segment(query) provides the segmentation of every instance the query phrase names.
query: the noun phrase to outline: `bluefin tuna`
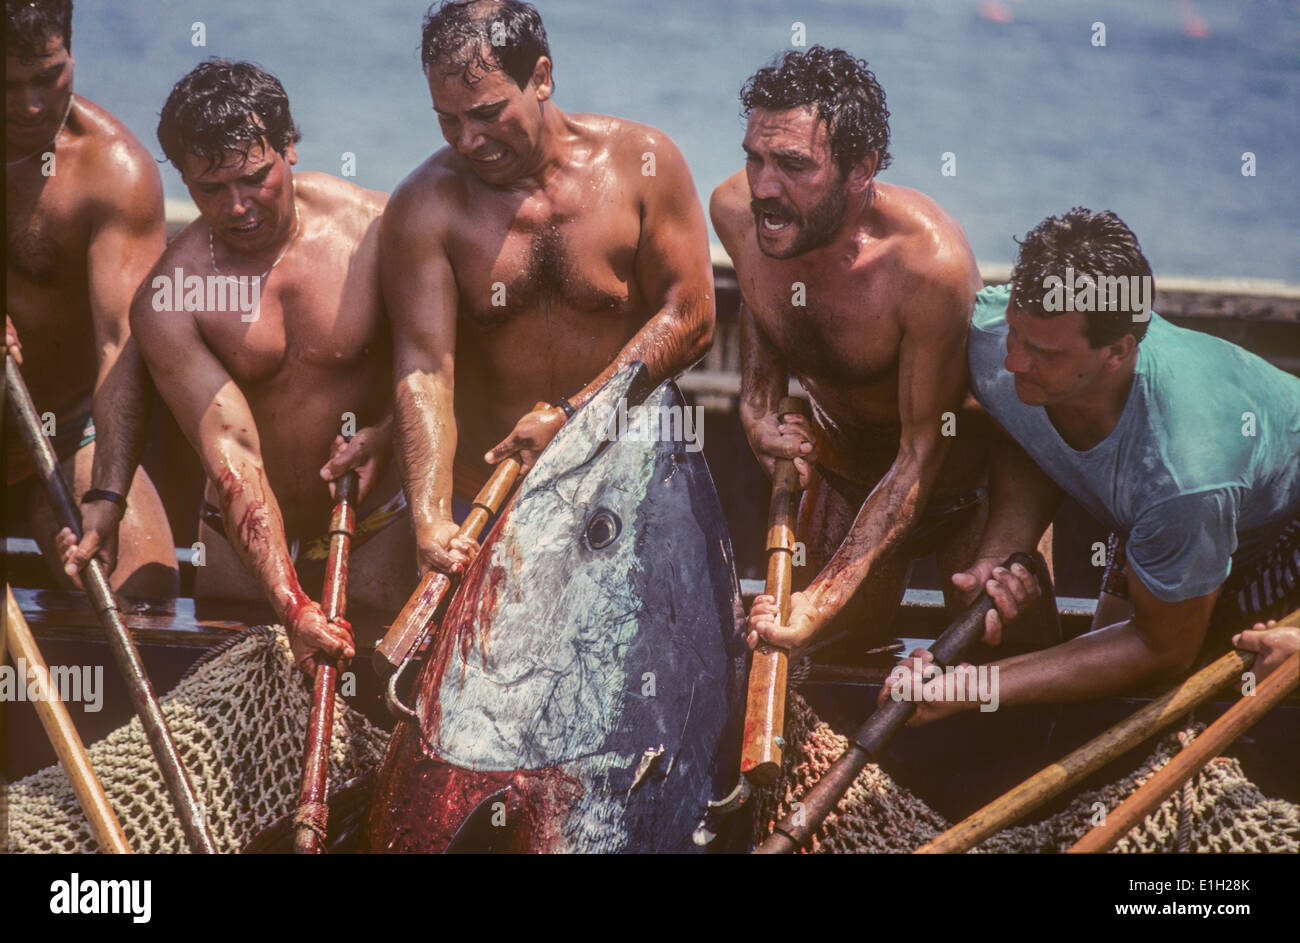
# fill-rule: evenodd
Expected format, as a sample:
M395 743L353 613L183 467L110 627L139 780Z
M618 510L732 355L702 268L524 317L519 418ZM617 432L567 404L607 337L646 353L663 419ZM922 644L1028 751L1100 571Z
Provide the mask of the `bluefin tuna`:
M723 798L735 787L745 700L744 616L725 522L705 459L680 435L646 435L656 422L637 423L643 434L616 436L619 404L663 417L680 416L686 404L672 381L651 390L643 364L623 370L568 421L538 460L489 534L445 615L413 690L418 724L400 723L379 772L362 847L370 851L690 852L704 849L710 832L699 827L710 801Z

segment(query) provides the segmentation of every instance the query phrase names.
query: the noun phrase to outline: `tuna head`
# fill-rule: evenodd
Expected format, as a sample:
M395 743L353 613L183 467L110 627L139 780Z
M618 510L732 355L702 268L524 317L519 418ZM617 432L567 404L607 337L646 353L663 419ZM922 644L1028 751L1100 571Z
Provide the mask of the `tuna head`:
M560 771L571 785L555 828L558 847L580 850L685 849L708 800L724 794L734 783L744 692L743 615L725 523L688 408L671 381L648 393L642 364L622 371L566 424L542 455L493 531L443 620L439 641L417 685L426 756L468 771Z

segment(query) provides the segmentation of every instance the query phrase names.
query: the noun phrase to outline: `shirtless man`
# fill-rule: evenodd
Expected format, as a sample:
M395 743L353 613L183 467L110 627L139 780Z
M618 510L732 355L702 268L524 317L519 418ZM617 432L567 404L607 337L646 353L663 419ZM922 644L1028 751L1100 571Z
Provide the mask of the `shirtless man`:
M61 532L18 433L6 415L6 519L37 540L60 583L70 587L91 557L101 560L115 590L136 597L173 597L178 589L178 574L169 524L153 484L138 465L145 442L149 388L140 356L130 337L128 317L131 295L163 248L165 235L161 181L154 161L128 129L104 109L74 92L70 0L8 1L6 5L6 349L20 366L38 412L54 414L52 445L82 507L80 542L67 528Z
M744 143L746 169L725 181L712 195L713 224L735 265L741 292L742 380L740 414L749 440L770 478L776 458L794 458L805 489L797 530L816 578L792 599L789 625L778 625L774 598L760 595L750 612L750 638L797 651L851 628L882 639L901 598L910 561L930 550L937 536L940 569L947 573L966 568L983 523L984 420L977 412L962 412L968 388L964 358L968 320L981 279L962 228L937 205L920 192L875 181L876 174L890 163L884 93L863 61L816 45L805 52L790 52L752 77L740 93L748 122ZM812 419L776 415L792 374L811 397ZM836 616L835 632L822 633Z
M345 622L331 623L303 590L298 576L314 588L323 575L322 536L328 527L334 479L351 467L361 474L357 537L353 541L348 601L396 611L415 584L409 521L389 499L401 493L394 468L385 469L391 423L391 348L378 282L379 221L386 198L322 173L292 174L299 137L280 81L252 64L209 59L176 84L161 113L158 134L163 151L180 172L201 215L169 245L133 302L132 323L155 382L201 460L209 480L200 537L207 557L196 581L196 596L269 601L288 632L298 666L311 673L317 650L332 658L353 656L352 630ZM190 281L204 284L190 296Z
M474 543L457 537L452 515L453 459L457 494L472 496L486 475L481 463L496 463L516 452L527 469L567 418L628 362L644 360L656 382L687 369L710 345L714 318L713 286L705 220L683 157L662 131L607 116L566 114L553 104L550 51L539 15L528 3L470 1L446 3L424 20L422 61L446 146L427 159L397 188L383 217L383 292L394 330L398 438L416 530L420 569L460 570L477 550ZM557 404L534 411L538 400Z

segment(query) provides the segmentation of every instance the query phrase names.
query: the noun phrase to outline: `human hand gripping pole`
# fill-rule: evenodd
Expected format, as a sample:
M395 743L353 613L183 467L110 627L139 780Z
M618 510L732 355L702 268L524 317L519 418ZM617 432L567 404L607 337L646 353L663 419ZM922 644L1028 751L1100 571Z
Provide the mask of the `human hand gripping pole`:
M397 697L397 686L405 668L409 665L432 629L435 616L460 577L432 569L424 576L375 650L372 663L378 675L388 680L385 701L391 712L400 717L408 713ZM459 536L477 541L493 517L505 503L519 478L522 463L516 455L498 462L489 479L474 498L471 510L459 529ZM534 405L534 410L546 408L548 404L541 402Z
M216 853L216 848L207 825L204 811L185 769L138 651L121 616L106 575L97 559L92 558L86 565L82 581L105 633L116 664L125 681L131 703L139 718L191 851L198 853ZM21 436L36 468L58 523L81 538L80 519L71 488L48 441L42 433L39 418L19 368L10 355L5 356L5 382L6 398Z
M329 747L333 729L334 701L339 665L318 656L305 744L303 773L297 808L294 818L294 851L299 854L321 854L327 827L328 808L327 803ZM348 470L336 483L336 498L329 529L330 540L322 598L322 607L327 620L344 619L346 610L350 544L355 528L355 505L360 486L358 472Z
M793 853L806 844L837 805L870 759L879 757L897 731L903 727L916 711L916 701L891 699L876 709L853 735L845 752L802 798L802 809L777 823L771 836L760 845L756 853L774 854ZM957 665L972 645L983 637L986 617L995 604L986 591L974 604L945 629L929 650L937 667L942 668ZM1024 553L1015 553L1002 565L1009 570L1017 562L1039 577L1039 566L1034 558Z
M760 786L774 782L781 771L788 662L788 651L761 639L753 653L749 677L740 771L751 783ZM792 459L777 459L775 465L766 541L768 560L765 593L775 597L779 612L779 625L787 624L789 617L793 572L794 528L800 495L799 473ZM806 406L801 399L785 397L778 404L778 417L792 413L806 416Z

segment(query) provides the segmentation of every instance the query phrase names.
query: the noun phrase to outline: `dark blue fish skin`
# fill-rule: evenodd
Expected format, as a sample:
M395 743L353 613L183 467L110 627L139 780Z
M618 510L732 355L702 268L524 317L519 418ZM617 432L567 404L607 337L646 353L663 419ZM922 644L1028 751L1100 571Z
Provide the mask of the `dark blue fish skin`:
M620 399L632 406L641 398L652 416L687 405L671 381L646 395L644 366L623 370L560 431L490 535L442 623L439 639L416 684L424 738L403 723L382 769L366 845L373 850L441 851L472 812L476 827L460 830L456 850L474 850L475 835L491 838L484 849L593 852L692 852L705 850L693 837L710 801L726 795L736 783L745 698L743 614L726 525L703 454L683 440L631 435L605 442L603 422ZM512 798L503 802L499 836L483 803L504 787Z

